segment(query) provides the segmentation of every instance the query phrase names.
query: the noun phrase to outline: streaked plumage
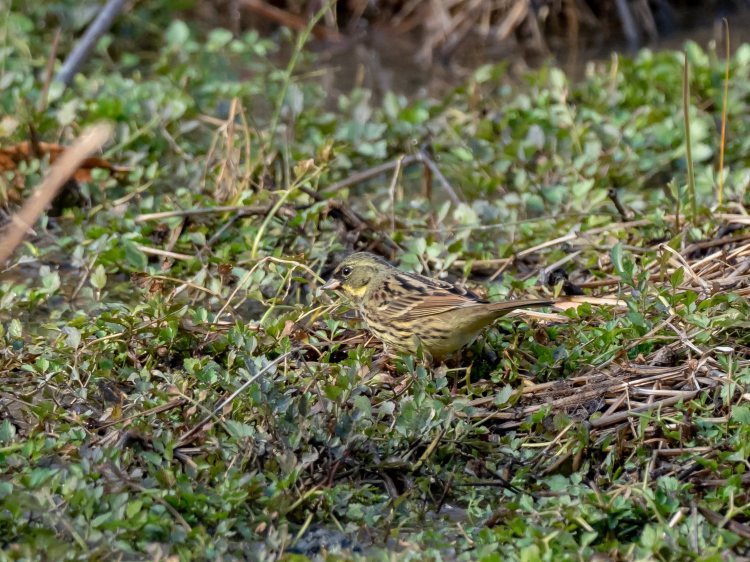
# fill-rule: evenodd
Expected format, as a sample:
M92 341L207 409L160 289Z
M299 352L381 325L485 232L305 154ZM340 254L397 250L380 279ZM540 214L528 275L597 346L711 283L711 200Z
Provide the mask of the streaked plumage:
M504 314L519 308L550 305L553 301L534 299L491 303L472 292L443 281L399 270L378 256L360 251L349 256L338 265L324 289L339 290L357 306L370 331L388 347L412 353L420 346L434 359L441 359L472 342L483 329Z

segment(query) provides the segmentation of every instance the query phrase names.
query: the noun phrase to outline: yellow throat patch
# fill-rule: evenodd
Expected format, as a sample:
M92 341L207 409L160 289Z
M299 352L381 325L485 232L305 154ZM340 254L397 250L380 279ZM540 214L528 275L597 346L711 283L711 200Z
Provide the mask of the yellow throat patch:
M347 294L352 297L359 298L363 297L367 289L366 285L360 287L355 289L351 288L347 288L345 289Z

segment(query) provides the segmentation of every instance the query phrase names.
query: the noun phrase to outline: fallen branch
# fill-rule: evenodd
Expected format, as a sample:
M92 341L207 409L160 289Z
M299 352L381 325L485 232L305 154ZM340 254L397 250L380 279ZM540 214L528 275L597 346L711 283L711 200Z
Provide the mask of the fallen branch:
M372 246L379 254L392 258L399 252L399 247L386 235L372 225L365 219L361 217L353 210L342 202L335 200L329 200L326 214L332 214L337 218L341 220L347 230L354 231L358 233L369 233Z
M398 157L393 160L353 174L343 180L330 185L320 190L320 194L330 194L335 192L368 180L400 167L404 167L416 163L422 163L437 179L439 183L454 204L459 204L461 200L454 189L442 173L437 165L427 153L423 150L419 150L414 154Z
M708 521L719 528L723 528L725 527L732 532L746 539L750 539L750 526L733 520L731 517L723 517L720 514L702 506L698 506L698 510L706 519Z
M70 148L66 150L52 166L45 178L35 191L31 197L27 199L20 211L13 216L0 243L0 264L4 263L10 257L25 235L51 202L60 189L73 175L88 156L101 148L109 137L111 130L111 125L100 123L85 131Z

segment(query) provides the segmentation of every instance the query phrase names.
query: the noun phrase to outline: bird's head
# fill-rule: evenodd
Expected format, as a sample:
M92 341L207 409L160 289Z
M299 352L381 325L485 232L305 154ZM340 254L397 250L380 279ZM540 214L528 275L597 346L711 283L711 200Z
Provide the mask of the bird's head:
M357 252L346 257L336 268L327 283L322 288L326 290L338 290L354 302L359 303L364 297L369 287L374 286L394 269L392 265L378 256L365 252Z

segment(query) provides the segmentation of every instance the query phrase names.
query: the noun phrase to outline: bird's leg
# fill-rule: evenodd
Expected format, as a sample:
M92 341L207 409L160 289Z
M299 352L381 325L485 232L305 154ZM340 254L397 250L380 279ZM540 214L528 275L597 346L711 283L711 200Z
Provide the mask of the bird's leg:
M362 363L360 383L370 386L381 386L386 385L394 387L398 385L398 381L394 376L397 370L393 362L394 356L384 351L372 356L369 364Z
M385 344L383 344L383 350L374 355L371 362L371 367L374 372L381 370L381 369L389 373L393 373L396 369L395 368L394 361L399 357Z
M383 367L389 365L389 360L393 359L393 356L384 351L377 354L372 358L371 367L374 370L378 370Z
M468 385L471 371L473 366L473 362L469 362L466 366L463 350L458 350L444 358L438 370L443 372L450 379L451 385L451 395L457 394L459 385L462 380Z

